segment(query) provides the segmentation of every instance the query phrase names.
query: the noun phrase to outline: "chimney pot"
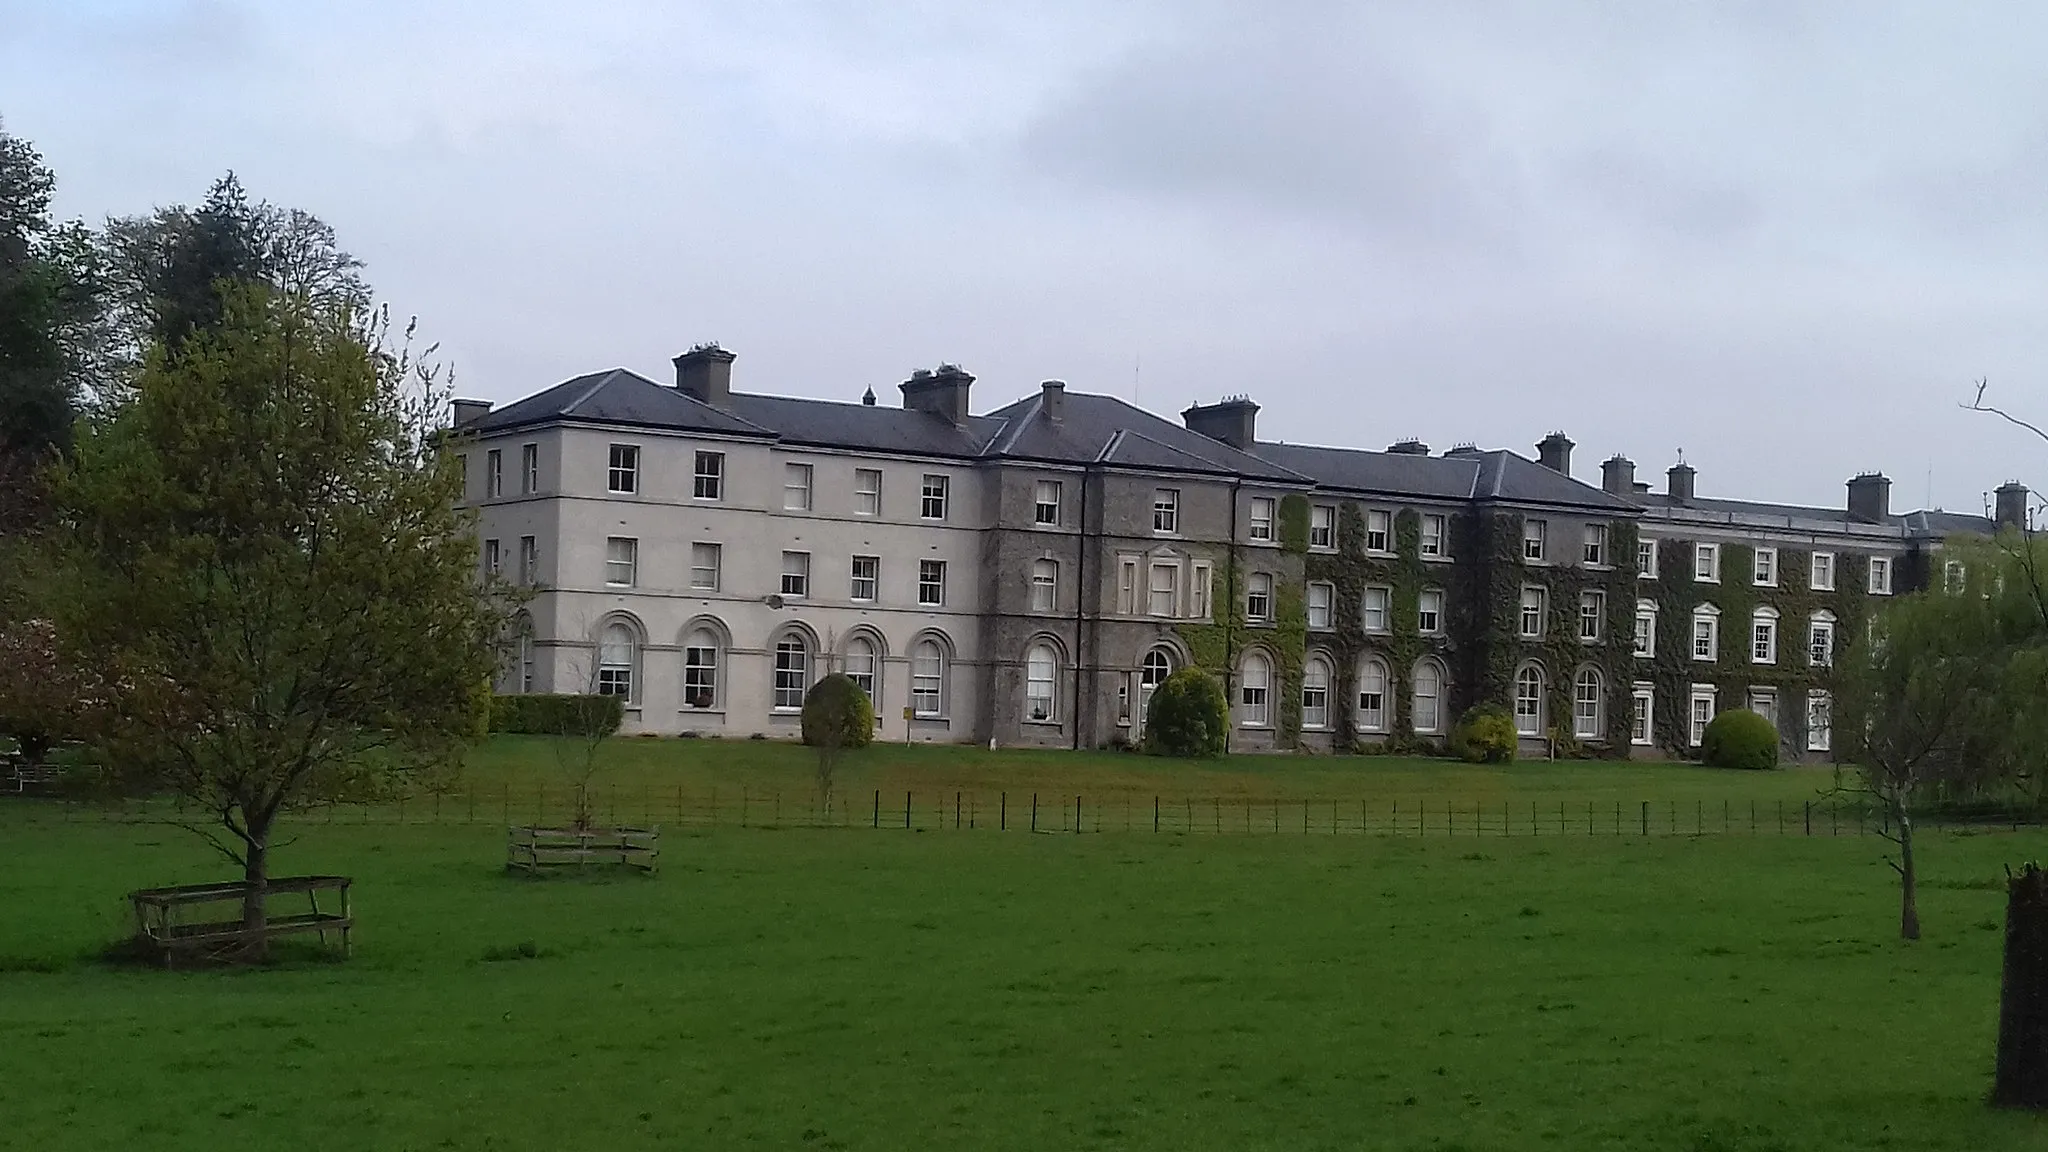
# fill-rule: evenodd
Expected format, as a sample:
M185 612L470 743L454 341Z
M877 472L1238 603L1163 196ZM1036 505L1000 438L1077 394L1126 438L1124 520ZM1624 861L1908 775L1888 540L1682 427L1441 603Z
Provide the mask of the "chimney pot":
M1194 404L1182 412L1183 423L1189 430L1242 451L1248 451L1255 442L1256 418L1260 407L1247 397L1227 397L1212 405Z
M1667 493L1671 499L1679 503L1687 503L1694 499L1696 470L1682 461L1667 470Z
M1634 463L1622 454L1616 454L1602 464L1602 489L1610 494L1620 496L1630 495L1635 490Z
M1847 482L1847 518L1855 522L1875 524L1884 522L1889 517L1889 491L1891 483L1881 472L1866 472L1858 475Z
M917 370L900 387L904 408L926 412L940 417L957 426L964 425L969 416L970 387L975 378L957 365L946 363L933 370Z
M1064 419L1065 383L1059 380L1046 380L1041 383L1041 396L1042 408L1049 419L1056 422Z
M713 341L695 346L673 360L678 391L708 405L722 409L730 407L731 366L736 355L720 347Z
M1561 431L1553 431L1537 444L1538 462L1545 467L1568 476L1571 470L1571 454L1575 443Z
M1430 447L1418 438L1411 437L1392 443L1385 451L1390 454L1413 455L1426 456L1430 454Z

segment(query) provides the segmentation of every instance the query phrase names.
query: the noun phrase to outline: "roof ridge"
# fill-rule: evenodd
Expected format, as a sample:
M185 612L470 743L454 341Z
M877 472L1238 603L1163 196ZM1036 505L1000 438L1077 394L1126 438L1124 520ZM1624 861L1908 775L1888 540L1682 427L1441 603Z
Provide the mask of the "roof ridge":
M1036 418L1043 406L1043 394L1022 398L1017 402L994 411L1001 412L1027 403L1032 406L1031 410L1019 417L988 415L983 418L1001 420L1005 426L991 437L981 454L985 456L1002 456L1012 451L1023 432Z
M563 416L572 415L578 407L587 402L622 372L636 379L645 380L621 366L595 374L596 380L573 401L560 407L558 411ZM651 385L653 381L644 381Z

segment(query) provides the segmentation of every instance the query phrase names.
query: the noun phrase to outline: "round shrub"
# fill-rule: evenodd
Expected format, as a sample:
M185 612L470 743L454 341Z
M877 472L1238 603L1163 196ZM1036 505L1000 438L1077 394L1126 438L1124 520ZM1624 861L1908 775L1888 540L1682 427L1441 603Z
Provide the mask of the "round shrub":
M1468 710L1460 719L1450 736L1450 751L1458 757L1470 763L1511 763L1515 758L1518 746L1518 737L1511 714L1505 707L1497 704L1487 704Z
M1186 668L1169 675L1152 694L1145 719L1144 749L1148 754L1188 758L1216 756L1224 752L1228 726L1228 708L1222 686L1215 677L1197 668Z
M1765 770L1775 768L1778 762L1779 735L1771 721L1755 712L1745 709L1731 709L1716 716L1706 727L1701 742L1702 761L1709 766L1751 770Z
M872 703L858 684L845 674L831 673L821 678L807 693L801 716L802 740L805 745L839 748L863 748L871 742L875 721Z

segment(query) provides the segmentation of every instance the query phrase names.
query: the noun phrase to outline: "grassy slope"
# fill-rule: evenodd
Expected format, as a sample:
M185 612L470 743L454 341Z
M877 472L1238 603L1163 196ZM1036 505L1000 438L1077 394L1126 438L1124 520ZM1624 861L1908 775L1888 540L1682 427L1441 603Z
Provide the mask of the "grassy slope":
M244 973L168 975L73 965L55 973L0 972L0 1147L589 1148L1642 1148L1694 1152L1821 1148L2004 1149L2048 1146L2048 1126L1984 1111L1998 974L1999 865L2048 848L2042 835L1939 836L1926 846L1928 940L1908 948L1891 940L1893 897L1873 839L1494 840L980 835L732 830L673 838L658 880L523 882L497 873L501 839L487 827L308 827L284 866L354 873L364 923L357 960ZM138 883L204 879L220 872L182 832L146 825L31 823L0 809L0 958L62 960L123 931L119 893ZM485 952L531 940L539 959L485 963Z

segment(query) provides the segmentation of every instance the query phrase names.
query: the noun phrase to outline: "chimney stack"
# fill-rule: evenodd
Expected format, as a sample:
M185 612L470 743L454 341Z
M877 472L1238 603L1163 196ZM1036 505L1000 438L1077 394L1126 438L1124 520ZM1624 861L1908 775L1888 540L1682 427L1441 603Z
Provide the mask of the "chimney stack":
M1847 482L1847 514L1850 521L1872 524L1882 523L1889 517L1889 490L1891 482L1881 472L1867 472L1858 475Z
M1538 462L1543 466L1557 472L1569 476L1571 471L1570 462L1574 442L1561 431L1553 431L1537 444Z
M2009 481L1995 490L1995 523L1998 529L2015 528L2023 531L2028 527L2027 516L2030 492L2025 485L2017 481Z
M730 406L731 367L736 355L713 342L698 345L673 360L676 372L676 386L679 391L713 407L724 409Z
M1410 437L1393 443L1386 449L1387 453L1392 454L1426 456L1430 454L1430 449L1428 445L1417 438Z
M1667 470L1667 495L1677 503L1687 503L1694 499L1696 470L1681 461Z
M452 403L452 423L455 428L460 428L478 421L488 414L492 408L492 402L468 399L454 399Z
M1064 419L1065 383L1059 380L1048 380L1041 383L1041 407L1051 421L1060 422Z
M1246 396L1226 397L1214 405L1194 404L1182 412L1183 423L1189 430L1242 451L1248 451L1255 442L1256 415L1260 407Z
M1462 442L1455 445L1442 454L1446 458L1464 457L1480 455L1480 451L1474 443Z
M964 425L969 416L970 387L975 378L955 364L943 363L935 371L920 369L899 386L903 396L903 407L935 415L957 426Z
M1634 493L1635 487L1633 462L1623 455L1617 453L1602 464L1602 489L1612 495L1627 497Z

